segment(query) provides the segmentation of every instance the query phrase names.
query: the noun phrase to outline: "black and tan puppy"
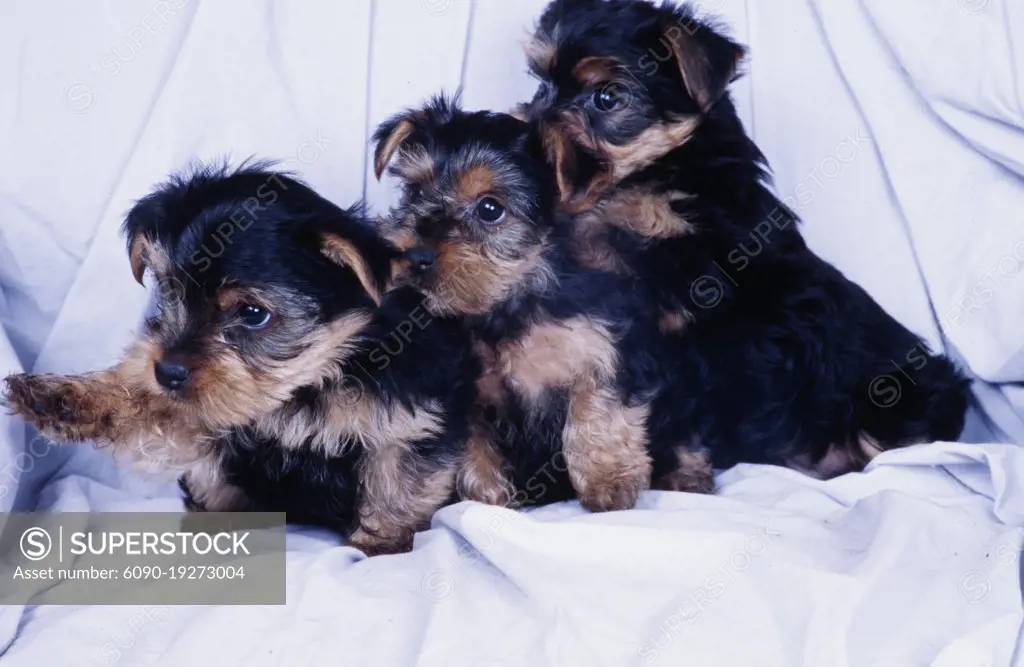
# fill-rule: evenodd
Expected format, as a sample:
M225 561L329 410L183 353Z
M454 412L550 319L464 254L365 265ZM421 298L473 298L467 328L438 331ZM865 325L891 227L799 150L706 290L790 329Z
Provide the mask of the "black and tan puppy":
M859 468L878 451L920 442L957 439L968 402L968 382L947 358L931 354L923 342L882 310L864 291L806 248L793 213L770 192L766 160L744 131L728 92L745 50L687 7L632 0L556 0L544 12L528 51L531 69L541 82L534 99L520 111L543 132L549 158L557 172L562 206L573 213L574 251L584 263L634 276L658 309L663 332L679 341L674 361L680 381L652 409L655 421L671 410L690 421L689 440L705 450L717 468L743 461L787 464L825 477Z
M464 498L507 503L509 487L520 489L545 466L564 472L528 502L547 502L575 497L593 511L632 508L640 491L649 486L652 472L646 425L649 395L639 378L648 362L646 340L656 334L653 318L644 317L643 304L627 292L621 276L580 266L569 251L563 225L554 223L555 185L538 140L526 124L506 114L462 112L455 103L439 97L420 110L399 114L378 128L375 161L378 177L387 167L404 182L401 204L391 213L387 235L406 251L411 282L426 294L427 305L435 315L463 317L487 369L479 388L483 403L459 488Z
M409 549L415 531L426 526L433 512L453 497L456 469L463 457L477 371L460 325L429 315L414 289L385 290L397 251L378 236L359 209L341 210L295 180L257 164L234 171L203 169L163 185L132 208L125 224L132 268L139 282L148 269L159 287L159 311L120 363L107 370L79 376L19 375L7 378L6 405L58 441L96 440L156 470L180 472L190 509L285 511L290 521L323 524L349 536L349 542L371 554Z

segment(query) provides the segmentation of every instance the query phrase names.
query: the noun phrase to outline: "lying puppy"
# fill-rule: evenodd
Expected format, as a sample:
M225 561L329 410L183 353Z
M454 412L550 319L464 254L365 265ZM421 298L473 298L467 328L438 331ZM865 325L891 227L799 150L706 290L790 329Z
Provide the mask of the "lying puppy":
M680 380L652 412L684 411L691 425L679 457L706 456L717 468L743 461L790 465L824 477L858 469L879 451L920 442L956 439L962 429L969 394L967 381L947 358L931 354L923 342L888 315L864 291L806 248L793 213L770 192L765 158L745 133L727 91L745 51L685 7L631 0L557 0L548 7L527 50L531 68L541 82L534 99L520 111L544 133L548 157L556 170L562 207L573 213L574 251L584 264L635 276L658 309L662 332L679 340L674 360Z
M7 378L7 406L58 441L96 440L157 470L181 472L189 508L216 511L285 511L290 520L326 525L349 537L349 543L371 554L409 550L414 532L426 526L432 514L452 497L457 466L462 459L477 369L459 324L430 316L416 291L402 289L383 294L397 250L378 237L359 209L341 210L299 182L258 164L235 171L204 169L165 184L134 206L125 223L132 269L140 284L147 268L159 284L160 310L118 366L82 376L18 375Z
M461 316L474 334L477 352L485 362L476 429L470 443L470 457L458 483L462 497L490 502L540 503L578 497L586 508L599 511L632 508L640 491L649 486L652 470L646 425L649 409L645 386L636 380L650 363L648 341L656 337L656 327L615 274L581 267L568 252L567 239L553 217L555 186L538 141L525 123L505 114L461 112L456 103L439 97L421 110L398 114L376 131L375 167L378 179L387 167L404 182L404 194L388 223L386 235L407 252L409 281L426 294L427 307L438 316ZM541 487L526 492L529 480L543 469L558 471ZM534 495L510 498L510 488Z

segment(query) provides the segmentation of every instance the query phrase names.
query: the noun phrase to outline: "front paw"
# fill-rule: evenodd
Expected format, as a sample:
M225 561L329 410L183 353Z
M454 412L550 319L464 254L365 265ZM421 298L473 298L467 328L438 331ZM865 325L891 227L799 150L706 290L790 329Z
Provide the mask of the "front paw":
M72 380L65 376L46 374L20 374L6 377L6 390L1 402L14 413L33 425L43 434L57 441L80 441L94 438L102 426L109 425L110 416L96 413L89 396L87 384L79 380Z
M640 492L647 488L648 484L647 479L616 478L593 482L587 485L579 495L580 503L587 509L594 512L615 511L632 509L636 505Z
M357 528L348 538L347 544L363 552L368 557L383 555L403 553L411 551L413 544L413 534L398 536L389 536L372 533L361 528Z
M627 450L609 453L571 456L568 458L570 479L580 501L585 508L593 512L615 511L631 509L636 505L640 492L649 488L652 470L649 458L644 451L632 456Z

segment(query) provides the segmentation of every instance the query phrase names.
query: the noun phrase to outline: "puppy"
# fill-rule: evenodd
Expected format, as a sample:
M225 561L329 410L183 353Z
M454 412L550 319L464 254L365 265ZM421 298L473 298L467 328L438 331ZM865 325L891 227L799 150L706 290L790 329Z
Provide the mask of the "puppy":
M947 358L930 353L924 343L882 310L867 294L807 248L797 228L797 217L770 192L766 160L744 131L727 91L745 51L685 5L654 5L641 0L556 0L545 11L527 51L531 70L541 81L535 96L520 112L540 128L559 188L560 206L573 213L573 251L583 263L633 276L658 312L662 333L678 342L671 360L678 380L651 409L655 417L674 411L689 420L688 448L679 452L681 459L702 451L716 468L744 461L790 465L824 477L858 469L879 451L927 441L956 439L963 426L969 383Z
M232 172L208 167L170 181L136 204L124 222L132 270L140 284L147 269L159 285L159 310L119 364L107 370L79 376L18 375L7 378L6 404L48 436L63 442L95 440L158 470L179 471L189 509L216 511L285 511L290 520L331 526L368 554L409 550L414 532L426 526L432 514L452 497L457 466L463 458L477 369L460 324L429 316L417 292L407 288L384 293L397 251L377 235L358 207L342 211L296 180L257 163Z
M458 481L462 497L490 502L529 504L578 497L584 506L595 511L625 509L634 506L639 492L650 485L652 471L646 425L651 388L636 379L643 375L649 339L656 333L653 318L646 317L617 274L581 267L569 251L564 225L554 224L555 185L538 140L526 124L507 114L461 111L453 101L438 97L421 110L402 113L385 122L376 132L375 166L378 179L387 167L404 183L401 201L388 220L385 235L407 252L409 282L424 293L432 314L461 317L474 337L476 352L485 363L469 456ZM557 471L527 492L528 482L543 469Z

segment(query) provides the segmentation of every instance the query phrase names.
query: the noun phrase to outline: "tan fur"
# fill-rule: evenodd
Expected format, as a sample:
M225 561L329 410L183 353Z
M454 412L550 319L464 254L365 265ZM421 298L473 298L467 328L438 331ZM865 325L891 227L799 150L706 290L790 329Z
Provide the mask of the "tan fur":
M687 195L677 192L654 192L646 188L630 188L616 191L605 198L598 204L596 216L607 224L634 232L645 237L663 239L694 233L694 226L672 208L673 203L690 199Z
M512 506L515 488L505 471L505 462L490 436L488 426L477 423L472 425L472 433L467 443L464 459L459 469L457 480L457 486L460 498L464 500L472 500L492 505L507 507Z
M507 379L516 392L531 401L537 401L546 389L561 387L569 387L583 381L594 383L610 382L614 377L618 361L612 336L606 326L583 317L577 317L560 322L548 322L536 324L520 339L502 343L498 350L498 362L501 374Z
M510 296L517 289L542 291L555 281L554 273L542 256L544 251L543 244L530 249L524 256L514 259L505 259L484 245L462 240L442 244L438 250L436 265L437 279L427 295L428 310L437 315L470 314L483 314L490 311L493 306Z
M422 184L429 183L435 178L433 160L427 151L420 147L410 147L401 151L394 165L393 170L397 175L411 183Z
M677 334L683 332L694 320L694 315L682 307L678 310L674 311L663 311L659 319L659 330L665 334Z
M681 77L689 95L700 107L703 112L708 112L715 102L719 101L725 90L713 88L710 79L710 64L707 56L697 39L677 25L672 24L665 31L665 40L670 44L678 66ZM735 72L744 54L741 50L732 66L732 72L724 80L729 81Z
M601 152L608 157L613 167L613 180L617 183L634 173L646 167L688 141L700 125L700 118L691 117L669 122L659 122L646 129L628 144L619 146L603 141L598 142Z
M504 392L503 381L497 353L492 347L478 340L473 340L473 349L475 356L480 360L481 368L481 373L476 382L477 392L477 404L483 406L501 407L504 403Z
M581 87L590 87L599 86L610 82L615 78L617 70L621 69L621 63L616 58L596 56L591 56L580 59L573 68L572 75Z
M544 123L542 127L542 140L549 163L553 168L563 210L572 213L588 210L594 206L605 189L611 185L613 173L610 169L603 170L593 177L582 192L577 192L573 185L577 166L577 145L587 148L598 154L602 146L592 138L586 129L587 124L580 113L573 111L567 111L562 114L560 120Z
M629 274L633 271L610 242L607 233L607 226L601 217L592 213L579 214L573 222L572 233L572 251L577 260L586 267L622 274Z
M194 395L204 419L214 425L231 425L242 424L259 416L268 414L289 399L294 391L300 387L320 384L337 373L338 364L324 364L325 359L343 360L349 356L357 343L360 332L368 326L371 317L367 312L353 311L322 327L315 329L305 338L303 351L293 358L261 369L256 369L248 365L236 351L226 345L201 368L194 370L188 391Z
M693 449L680 446L675 449L679 467L655 482L654 489L707 494L713 493L715 488L714 471L706 451L699 449Z
M210 456L198 462L189 469L186 475L186 483L193 498L206 512L222 512L245 511L249 501L243 490L227 481L224 477L218 456Z
M143 281L145 271L148 266L157 277L170 276L173 265L165 249L157 242L139 233L134 239L129 252L130 263L134 279L141 285Z
M685 144L699 127L701 121L700 117L683 117L669 122L659 121L644 130L628 144L618 145L591 135L586 129L587 124L577 111L563 112L559 120L547 123L543 129L543 142L559 188L562 209L570 213L580 213L594 208L608 189L634 173L648 166L671 151ZM576 160L574 143L604 158L609 167L596 175L581 194L575 191L572 186ZM665 234L679 227L681 223L668 223L667 227L658 231Z
M649 487L652 465L647 449L646 421L650 406L624 406L611 387L585 384L573 388L570 393L569 416L563 432L563 449L566 455L569 477L583 506L593 511L609 511L629 509L634 506L640 492Z
M349 381L337 389L320 397L322 420L313 420L307 415L272 413L257 421L255 425L257 432L280 439L282 446L287 449L310 448L327 456L338 456L344 453L344 443L357 444L367 452L398 445L407 448L416 441L437 435L443 430L443 413L440 406L433 402L421 404L412 410L400 405L388 406L370 394L357 382Z
M824 456L816 463L811 463L809 455L803 454L786 462L787 467L797 470L815 479L826 480L846 474L863 470L866 464L872 460L881 450L875 448L875 441L866 434L862 434L858 441L852 445L844 443L831 445Z
M555 66L557 55L557 45L548 40L540 38L536 38L529 41L524 44L524 51L528 61L537 70L542 73L549 72Z
M560 387L569 389L569 413L563 433L563 450L566 454L570 478L583 504L591 510L625 509L634 505L638 493L650 483L651 464L647 453L646 422L648 406L624 406L612 388L618 363L614 340L606 325L580 316L563 321L536 324L520 339L503 343L497 348L497 362L502 375L517 394L531 403L540 401L547 390Z
M414 126L411 120L407 120L403 119L397 123L391 134L378 146L375 157L374 168L375 177L380 180L387 166L395 152L414 130Z
M134 279L141 285L143 284L143 279L146 267L146 257L148 249L148 241L143 235L139 234L135 238L129 251L130 263Z
M491 192L495 189L496 176L493 170L486 164L478 164L459 174L455 180L454 187L455 194L465 202L472 202L483 195Z
M143 469L184 471L209 456L213 439L210 433L190 411L135 384L127 384L119 374L124 365L111 370L79 376L39 375L21 375L8 378L7 404L13 411L38 428L42 434L58 442L80 442L92 440L101 446L112 445L116 456L127 456Z
M570 138L559 124L543 124L542 129L542 140L547 156L548 163L552 166L555 175L560 197L563 202L569 200L573 193L572 177L575 172L575 154Z
M455 487L456 465L449 465L427 474L419 470L423 465L409 449L393 445L369 451L364 458L360 472L362 488L358 510L359 526L349 538L349 543L370 555L405 551L411 548L415 532L427 527L433 514L449 500Z
M507 113L518 120L526 122L528 117L528 105L523 103L515 105L512 109L510 109Z
M322 251L324 255L337 264L347 267L352 270L363 287L375 304L380 305L381 301L381 295L380 290L366 261L362 254L351 241L329 233L324 233L322 241Z
M159 345L145 336L130 348L121 363L108 370L81 376L24 375L8 378L8 401L13 410L53 439L68 442L95 440L101 445L113 445L116 454L128 456L143 467L156 470L185 471L206 458L219 431L269 414L288 400L295 389L323 381L336 365L323 363L326 358L345 359L358 333L369 323L369 315L357 311L309 334L306 349L293 359L268 369L257 370L247 366L238 353L227 348L193 371L187 395L171 397L155 380L152 364L164 354Z

